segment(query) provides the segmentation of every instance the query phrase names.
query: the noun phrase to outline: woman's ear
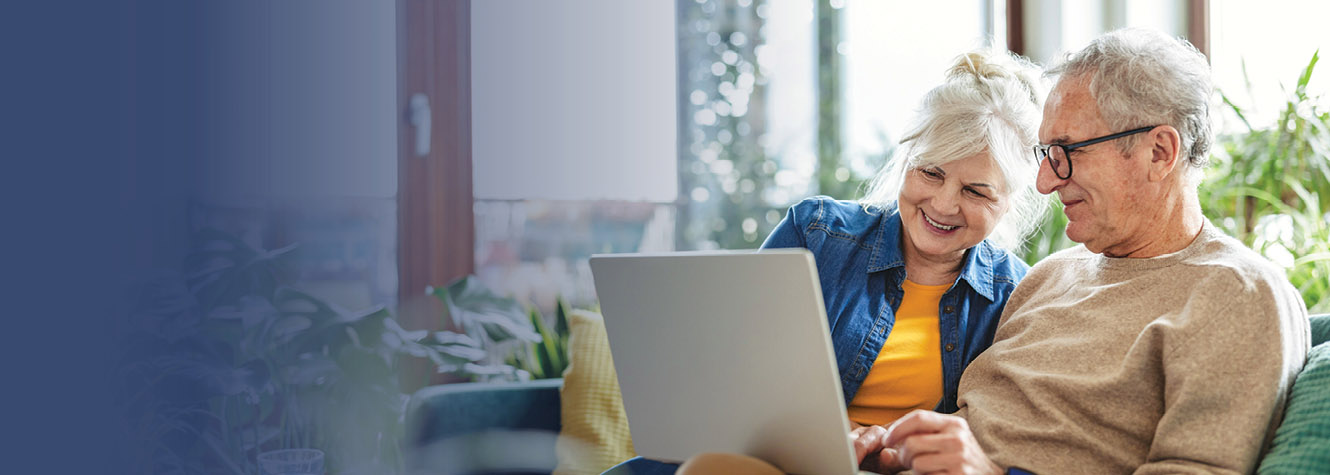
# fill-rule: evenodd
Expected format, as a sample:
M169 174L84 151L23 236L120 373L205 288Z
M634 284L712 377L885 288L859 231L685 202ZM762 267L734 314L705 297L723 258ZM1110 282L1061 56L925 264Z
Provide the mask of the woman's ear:
M1182 170L1178 166L1183 158L1181 154L1181 143L1180 134L1175 127L1167 125L1161 125L1148 132L1146 140L1150 147L1149 179L1153 182L1162 181L1178 170Z

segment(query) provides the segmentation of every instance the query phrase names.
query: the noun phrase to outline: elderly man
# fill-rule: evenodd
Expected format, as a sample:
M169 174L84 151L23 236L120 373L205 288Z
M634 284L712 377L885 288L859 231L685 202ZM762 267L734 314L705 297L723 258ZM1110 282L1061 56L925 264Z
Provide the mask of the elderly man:
M1188 43L1156 32L1130 29L1105 34L1049 72L1059 78L1046 103L1035 156L1042 161L1037 183L1041 193L1057 193L1069 222L1065 233L1083 245L1054 254L1035 266L1013 294L1001 318L993 346L973 362L959 382L959 411L953 416L918 410L890 426L857 429L856 447L868 468L886 472L909 468L918 473L992 473L1029 471L1047 473L1251 473L1281 418L1285 398L1310 346L1305 305L1279 269L1221 232L1204 218L1197 196L1197 184L1211 144L1210 75L1206 59Z

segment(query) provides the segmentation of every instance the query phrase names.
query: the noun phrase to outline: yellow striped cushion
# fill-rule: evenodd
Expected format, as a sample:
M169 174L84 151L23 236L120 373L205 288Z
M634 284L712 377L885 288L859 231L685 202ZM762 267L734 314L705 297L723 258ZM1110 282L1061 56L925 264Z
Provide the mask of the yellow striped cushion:
M564 374L564 383L561 392L562 429L555 444L559 462L554 475L597 474L635 455L602 317L596 313L577 309L569 314L570 338L568 348L570 363Z

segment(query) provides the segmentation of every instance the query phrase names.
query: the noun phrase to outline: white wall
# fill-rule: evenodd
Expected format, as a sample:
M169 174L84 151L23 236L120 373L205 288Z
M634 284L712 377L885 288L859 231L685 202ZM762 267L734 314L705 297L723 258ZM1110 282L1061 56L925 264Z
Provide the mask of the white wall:
M270 198L368 197L389 199L396 196L398 116L397 112L396 7L394 2L287 0L279 2L238 1L206 4L201 13L210 18L201 54L208 56L204 145L198 178L201 194L207 201L230 204L256 204Z
M667 1L580 0L575 2L524 0L485 0L471 4L473 173L474 195L479 199L641 200L671 203L677 196L677 66L674 3Z
M397 174L397 49L395 1L359 1L285 0L272 3L274 47L271 52L274 120L276 165L272 170L275 182L293 184L294 189L272 191L308 195L395 197Z

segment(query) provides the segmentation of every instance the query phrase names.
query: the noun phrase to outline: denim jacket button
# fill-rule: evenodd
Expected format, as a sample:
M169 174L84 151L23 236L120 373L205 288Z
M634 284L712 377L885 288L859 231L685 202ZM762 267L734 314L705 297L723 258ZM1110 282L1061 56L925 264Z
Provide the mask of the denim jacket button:
M945 349L947 352L952 352L955 348L955 344L951 343L947 343L949 344L946 344Z
M954 313L955 309L955 307L951 305L948 305L943 308L944 313L951 314L949 313Z

